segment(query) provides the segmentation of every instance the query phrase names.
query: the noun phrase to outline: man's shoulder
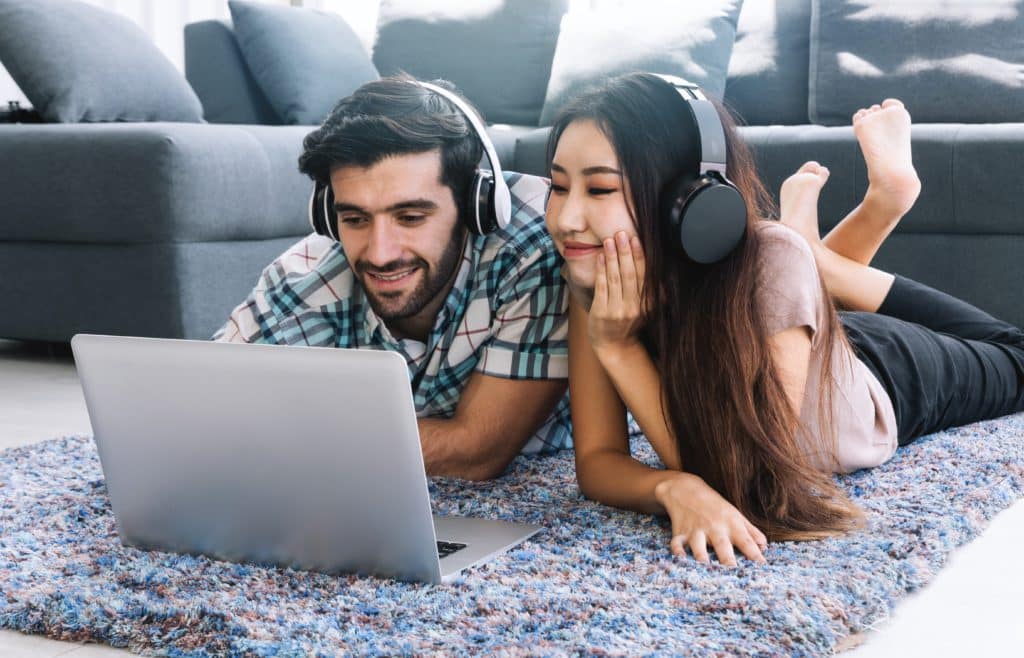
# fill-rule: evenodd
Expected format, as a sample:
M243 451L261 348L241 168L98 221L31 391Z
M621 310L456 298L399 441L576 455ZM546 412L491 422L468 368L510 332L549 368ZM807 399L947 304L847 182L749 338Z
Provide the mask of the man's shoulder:
M488 234L483 242L484 253L492 256L492 258L513 257L520 260L533 260L540 257L554 261L558 259L557 250L546 229L544 211L550 182L546 178L515 172L505 172L505 179L510 191L512 204L512 215L509 223L506 227Z
M348 262L338 243L330 238L316 234L310 234L297 242L275 260L265 271L261 282L266 290L284 294L293 303L315 308L335 303L351 294L354 282Z

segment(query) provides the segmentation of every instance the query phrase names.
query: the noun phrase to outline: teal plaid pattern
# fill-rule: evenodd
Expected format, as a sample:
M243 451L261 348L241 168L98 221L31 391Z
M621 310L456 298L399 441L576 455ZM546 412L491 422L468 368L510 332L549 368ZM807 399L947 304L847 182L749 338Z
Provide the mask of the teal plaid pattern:
M456 279L426 343L396 339L374 313L339 243L315 233L297 242L264 270L255 288L212 338L217 341L380 349L398 352L406 359L418 417L450 418L454 413L462 391L473 372L511 379L560 379L568 377L567 293L560 271L562 260L545 229L543 211L549 182L542 178L508 172L504 174L512 195L512 220L507 228L484 236L469 236ZM547 422L528 442L523 452L548 452L572 446L567 395Z

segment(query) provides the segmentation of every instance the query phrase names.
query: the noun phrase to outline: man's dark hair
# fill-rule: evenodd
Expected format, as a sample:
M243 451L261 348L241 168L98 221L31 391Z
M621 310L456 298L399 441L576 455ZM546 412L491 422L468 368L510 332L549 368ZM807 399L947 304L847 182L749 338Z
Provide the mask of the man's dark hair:
M482 144L468 119L447 99L434 92L412 83L413 77L398 75L365 84L335 106L319 128L306 136L303 142L304 151L299 159L299 170L316 181L329 185L331 169L340 166L370 167L388 157L427 152L440 149L442 165L440 184L450 188L461 219L464 215L469 184L483 154ZM454 86L445 80L433 80L433 84L455 92Z

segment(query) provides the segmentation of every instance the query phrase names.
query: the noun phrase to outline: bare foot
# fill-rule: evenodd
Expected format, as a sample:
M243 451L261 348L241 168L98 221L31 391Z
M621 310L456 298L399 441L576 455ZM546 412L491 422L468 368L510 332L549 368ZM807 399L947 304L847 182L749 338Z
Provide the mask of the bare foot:
M921 185L912 162L911 151L911 118L901 101L894 99L885 99L882 103L860 110L853 115L853 129L867 166L869 188L865 198L880 215L878 219L884 220L889 230L910 209L920 193Z
M780 222L792 228L802 235L816 252L820 244L820 237L817 206L820 192L829 176L829 170L815 161L809 161L802 165L797 172L786 179L781 186L779 197Z

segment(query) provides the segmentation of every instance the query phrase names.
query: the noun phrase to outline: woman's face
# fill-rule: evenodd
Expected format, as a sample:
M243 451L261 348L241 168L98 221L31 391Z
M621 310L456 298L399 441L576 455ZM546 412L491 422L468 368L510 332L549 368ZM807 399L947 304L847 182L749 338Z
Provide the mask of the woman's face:
M612 144L593 120L575 120L567 126L557 144L551 167L551 192L546 211L547 228L566 263L566 275L570 283L591 290L595 284L596 259L601 250L603 241L624 230L629 237L637 235L631 214L632 198Z

